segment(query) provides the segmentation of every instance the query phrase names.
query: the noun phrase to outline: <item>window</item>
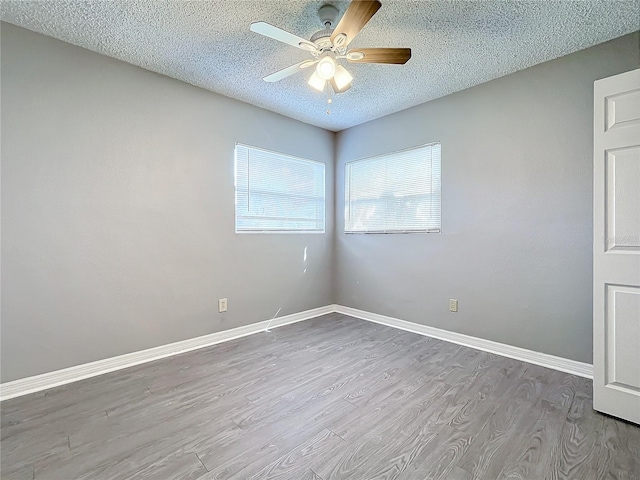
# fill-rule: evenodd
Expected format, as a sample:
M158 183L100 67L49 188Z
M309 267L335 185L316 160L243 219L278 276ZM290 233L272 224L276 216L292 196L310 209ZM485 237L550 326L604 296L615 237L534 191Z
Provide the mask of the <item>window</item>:
M440 232L441 226L441 147L439 142L402 151L347 163L345 167L345 233L385 233Z
M325 229L325 165L320 162L307 160L243 145L237 144L235 151L236 226L236 232L294 232L323 233Z

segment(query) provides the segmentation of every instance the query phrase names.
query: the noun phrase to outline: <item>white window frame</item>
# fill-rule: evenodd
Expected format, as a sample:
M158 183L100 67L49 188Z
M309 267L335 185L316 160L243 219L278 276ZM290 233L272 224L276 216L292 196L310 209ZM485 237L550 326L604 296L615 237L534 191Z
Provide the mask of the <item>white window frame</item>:
M423 144L396 151L350 161L345 163L345 182L344 189L345 193L344 200L344 234L409 234L418 233L422 234L429 233L442 233L442 203L441 199L442 195L442 146L440 141ZM440 207L440 223L439 228L419 229L396 229L374 230L349 230L347 227L350 216L350 189L349 185L350 179L350 166L355 163L371 161L391 156L402 153L434 146L437 144L440 148L439 168L440 172L440 185L438 191L438 203Z
M235 207L234 216L234 221L235 233L240 234L326 234L326 165L322 162L299 157L275 151L240 143L236 143L234 149L234 203ZM250 150L257 151L293 160L293 161L318 165L322 166L322 229L314 229L310 230L302 229L256 229L238 228L238 147L246 148Z

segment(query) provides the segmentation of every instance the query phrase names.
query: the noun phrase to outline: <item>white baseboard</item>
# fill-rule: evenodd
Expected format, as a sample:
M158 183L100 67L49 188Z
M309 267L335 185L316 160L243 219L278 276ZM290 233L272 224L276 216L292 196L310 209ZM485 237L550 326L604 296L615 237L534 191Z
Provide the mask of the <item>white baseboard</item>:
M552 369L591 379L593 378L593 365L509 345L423 325L386 316L360 310L354 308L336 305L334 310L339 313L418 334L435 338L510 358L519 360Z
M215 333L105 359L0 384L0 401L21 396L126 368L228 341L245 336L265 331L268 325L271 329L313 318L322 315L335 312L335 304L317 308Z
M221 343L270 329L314 318L318 316L335 312L411 332L538 365L587 378L593 378L593 366L588 364L467 335L461 334L339 305L326 306L207 335L101 360L0 384L0 401L6 400L141 364Z

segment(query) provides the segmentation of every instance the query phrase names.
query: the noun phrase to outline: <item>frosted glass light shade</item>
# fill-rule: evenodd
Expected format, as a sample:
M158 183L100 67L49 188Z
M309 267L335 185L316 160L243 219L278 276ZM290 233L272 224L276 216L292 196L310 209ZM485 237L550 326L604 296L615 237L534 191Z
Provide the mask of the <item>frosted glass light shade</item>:
M319 76L317 72L314 72L312 76L310 78L308 82L309 85L315 89L321 92L323 91L326 83L326 80L325 80Z
M319 62L316 67L316 72L321 79L325 80L329 80L334 76L336 69L336 64L332 57L327 56L322 58Z
M339 92L346 90L351 83L353 79L350 73L341 65L337 65L335 73L333 79L337 88Z

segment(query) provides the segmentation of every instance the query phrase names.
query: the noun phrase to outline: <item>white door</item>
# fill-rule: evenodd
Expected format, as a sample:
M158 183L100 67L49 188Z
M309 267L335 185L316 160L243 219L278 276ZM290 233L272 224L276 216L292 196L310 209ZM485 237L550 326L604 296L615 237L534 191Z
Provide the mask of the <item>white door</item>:
M602 412L640 424L640 69L596 81L594 85L594 344L594 408Z

